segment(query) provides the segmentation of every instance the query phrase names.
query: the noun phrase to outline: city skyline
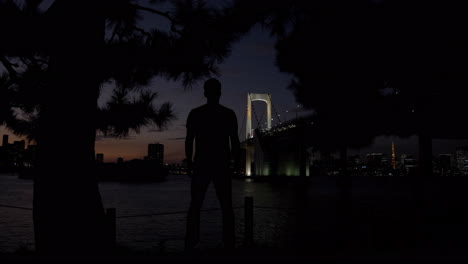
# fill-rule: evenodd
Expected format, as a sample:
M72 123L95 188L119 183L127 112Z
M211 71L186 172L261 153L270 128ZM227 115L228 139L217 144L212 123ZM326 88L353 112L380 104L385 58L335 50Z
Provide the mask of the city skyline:
M114 162L119 158L124 158L124 160L143 159L147 156L147 148L148 144L159 142L165 145L164 157L165 163L176 164L181 163L185 156L183 149L185 137L161 139L148 139L148 136L143 133L139 135L131 135L128 139L103 138L96 140L96 149L95 153L100 153L104 154L104 162ZM381 153L391 155L391 143L395 142L395 151L398 157L404 153L418 158L417 137L413 136L409 138L401 138L389 136L381 136L376 138L375 142L371 146L360 149L349 149L350 155L357 155L364 156L369 153ZM451 154L455 153L457 147L468 145L468 140L433 139L434 155L445 154ZM11 142L16 141L25 140L24 138L18 137L2 127L0 129L0 135L8 135ZM168 137L174 132L181 134L185 133L185 129L181 132L177 130L173 131L169 130L161 133Z
M125 139L103 138L96 140L96 149L95 153L100 153L104 154L104 162L114 162L121 157L125 160L142 159L147 155L147 145L153 143L159 142L165 145L164 160L168 163L173 163L177 164L182 162L185 157L183 150L183 146L185 137L185 128L181 129L177 129L160 132L164 137L152 139L147 134L143 133L139 135L133 135ZM368 153L380 152L381 153L391 154L391 143L395 142L395 151L398 157L403 153L418 157L417 138L414 136L407 138L401 138L389 136L379 136L371 146L361 149L350 149L350 155L354 155L358 154L364 156ZM434 155L454 153L457 147L468 145L468 140L433 139ZM14 141L23 140L23 138L15 136L14 134L3 127L0 127L0 135L9 135L9 140ZM182 136L177 139L177 135ZM175 136L171 133L177 133Z
M413 151L406 151L409 149L405 147L403 152L396 142L403 141L406 139L401 139L397 137L387 137L380 140L378 144L375 143L371 146L360 150L352 149L350 151L349 157L359 156L361 159L365 159L368 154L381 154L391 159L392 157L393 144L397 161L403 156L402 155L411 157L417 160L418 156L417 150ZM142 160L149 158L150 153L149 149L151 145L161 145L163 150L150 150L154 153L159 152L153 155L158 155L157 159L159 160L162 152L162 157L165 164L181 164L185 158L185 155L179 160L168 160L166 154L167 149L163 143L155 140L146 144L143 148L139 150L142 154L141 156L126 156L121 153L114 153L110 155L107 153L96 151L96 160L101 160L105 163L115 163L119 159L123 158L126 161L137 159ZM455 155L459 148L468 148L468 142L460 140L446 140L434 139L433 142L434 147L440 151L435 150L433 154L434 158L438 157L441 155ZM5 141L9 145L17 145L21 143L24 150L28 149L30 146L34 147L36 146L34 142L29 142L26 140L6 131L6 133L2 134L2 144L0 148L4 145ZM332 156L338 158L338 152L331 152ZM388 146L384 142L390 142ZM447 142L451 142L448 145Z

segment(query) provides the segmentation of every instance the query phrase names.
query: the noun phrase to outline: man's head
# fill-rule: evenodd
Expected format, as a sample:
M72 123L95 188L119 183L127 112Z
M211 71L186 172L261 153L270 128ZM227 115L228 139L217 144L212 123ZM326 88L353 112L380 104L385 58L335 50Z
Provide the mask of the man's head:
M221 95L221 84L216 78L212 78L204 82L204 96L209 100L215 100L215 101L219 100L219 99Z

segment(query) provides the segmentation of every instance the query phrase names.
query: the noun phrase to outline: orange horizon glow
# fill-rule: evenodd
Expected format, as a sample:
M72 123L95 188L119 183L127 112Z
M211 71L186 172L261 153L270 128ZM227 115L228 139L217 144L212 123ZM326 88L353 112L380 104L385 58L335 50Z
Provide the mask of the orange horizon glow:
M181 163L184 158L184 140L154 140L144 135L136 135L134 139L130 140L108 139L95 141L95 154L100 153L104 154L104 162L116 162L118 157L122 157L126 161L134 159L143 159L147 154L147 148L148 144L158 142L165 145L164 154L164 162L169 164L174 163ZM9 143L13 143L15 141L25 140L27 145L32 145L35 143L29 143L25 137L19 137L15 135L10 131L4 127L0 127L0 136L5 134L9 136Z

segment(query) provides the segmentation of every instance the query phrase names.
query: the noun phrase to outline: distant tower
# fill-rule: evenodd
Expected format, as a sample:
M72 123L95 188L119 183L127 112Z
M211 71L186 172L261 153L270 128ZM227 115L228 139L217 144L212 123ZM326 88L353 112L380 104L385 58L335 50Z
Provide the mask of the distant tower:
M396 169L396 156L395 149L393 141L391 147L392 151L392 155L391 153L392 161L392 168L395 169Z
M8 145L8 138L9 136L5 134L4 136L3 134L3 139L2 146L4 147Z

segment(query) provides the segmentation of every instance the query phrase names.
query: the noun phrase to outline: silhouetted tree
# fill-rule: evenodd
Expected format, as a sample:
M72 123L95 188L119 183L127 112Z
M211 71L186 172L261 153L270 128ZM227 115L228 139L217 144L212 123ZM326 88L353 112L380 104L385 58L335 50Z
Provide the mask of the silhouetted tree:
M463 105L468 95L468 91L465 87L468 80L467 55L468 39L464 32L468 20L464 12L465 8L461 4L450 1L428 2L417 1L413 2L396 1L385 3L385 19L383 26L388 38L385 44L385 52L383 56L386 63L382 66L388 76L389 84L399 92L399 96L415 117L416 132L419 136L421 169L422 175L430 175L432 171L432 138L466 138L468 134L466 127L461 121L468 111ZM399 17L391 23L388 19L392 17Z
M94 145L97 129L111 136L124 136L133 130L138 132L141 127L153 124L163 128L173 117L171 105L167 103L158 108L152 105L155 94L142 90L155 75L172 80L181 80L185 86L190 86L195 80L217 73L215 65L223 60L230 52L230 44L247 31L252 23L247 20L242 23L232 23L240 18L236 8L215 9L200 1L175 1L158 6L170 11L161 11L151 4L165 1L150 1L145 5L129 0L106 0L100 1L56 0L44 14L38 10L42 1L30 0L20 7L13 1L0 1L0 33L2 40L0 47L0 60L7 73L0 80L1 95L0 122L5 124L19 135L25 135L37 141L38 147L38 171L34 183L34 218L36 247L41 253L62 254L68 253L89 254L103 249L104 233L104 213L96 178L91 172L94 161ZM106 82L114 82L116 88L110 102L103 109L99 109L97 103L101 85ZM156 16L161 21L151 25L141 23L142 14ZM134 91L140 94L132 102L129 98L128 93Z
M432 176L432 138L466 138L468 134L467 127L462 121L468 113L468 108L464 106L468 94L467 83L467 37L464 33L467 24L466 7L452 1L377 1L373 0L343 1L291 1L280 2L283 7L272 17L271 30L277 37L277 63L281 71L291 73L294 77L290 87L295 94L297 101L307 108L314 109L316 114L311 136L312 144L323 150L340 150L342 175L346 176L346 149L350 147L364 147L370 145L377 135L390 134L405 137L417 133L419 140L420 167L419 176ZM341 222L339 233L345 234L350 227L349 200L350 178L344 176L341 180L342 199L338 217ZM413 228L418 228L423 220L418 216L411 222ZM414 194L419 198L421 193L416 188ZM419 179L414 186L422 186Z
M343 201L349 200L350 180L347 176L347 149L364 147L371 144L375 136L390 132L383 129L386 123L391 123L385 90L385 80L378 66L379 60L380 45L385 35L379 30L380 12L379 5L371 1L288 1L289 5L283 9L287 17L286 24L279 30L272 28L272 33L279 37L276 45L277 55L277 65L281 71L291 73L294 77L289 87L295 95L296 99L304 107L315 111L314 123L308 138L309 144L322 151L329 152L339 151L341 171L339 183Z
M282 15L272 19L283 27L272 27L272 33L278 36L277 49L277 62L280 70L294 74L294 78L290 87L301 104L316 111L316 129L320 139L316 144L324 148L341 149L343 154L346 147L363 147L371 144L376 135L391 134L405 137L416 133L420 137L421 175L430 175L432 162L431 137L455 138L466 137L466 130L460 121L467 111L461 107L468 90L463 88L467 76L466 55L467 39L462 33L466 24L461 5L453 3L406 1L291 1L283 1Z

